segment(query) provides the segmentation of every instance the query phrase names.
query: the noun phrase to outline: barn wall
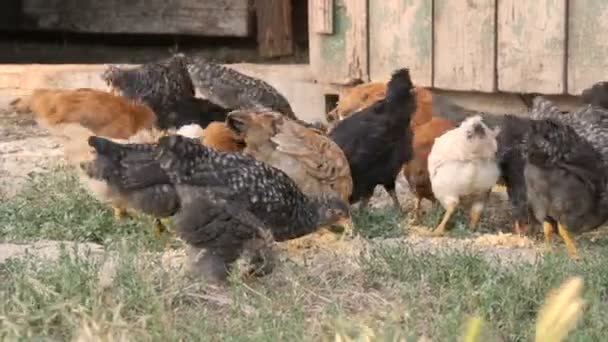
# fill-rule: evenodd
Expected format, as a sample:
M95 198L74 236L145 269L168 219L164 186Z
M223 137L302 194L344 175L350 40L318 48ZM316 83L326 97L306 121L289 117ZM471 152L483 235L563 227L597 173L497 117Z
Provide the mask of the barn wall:
M408 66L417 84L453 91L536 93L551 95L578 95L585 88L596 82L608 80L608 40L602 38L608 36L608 2L597 0L546 0L530 1L508 0L335 0L329 10L333 16L333 30L310 32L310 47L312 70L319 81L338 84L350 82L356 78L349 67L355 59L368 64L357 66L371 81L386 81L393 69ZM368 43L368 49L352 49L354 36L359 44ZM326 5L333 1L318 0Z

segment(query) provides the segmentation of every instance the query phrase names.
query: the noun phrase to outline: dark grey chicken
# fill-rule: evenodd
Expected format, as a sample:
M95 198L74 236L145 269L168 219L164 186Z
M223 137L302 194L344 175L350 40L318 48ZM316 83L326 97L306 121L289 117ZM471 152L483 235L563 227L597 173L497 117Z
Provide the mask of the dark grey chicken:
M576 247L570 233L578 233L594 229L604 223L608 217L608 193L606 189L607 168L601 155L592 144L577 133L572 127L550 119L532 120L524 141L524 153L525 165L524 172L528 201L537 220L542 222L546 241L550 243L555 228L564 241L571 258L577 258Z
M205 147L193 139L172 135L159 139L160 153L159 158L160 164L174 184L180 199L181 208L173 218L178 234L189 244L197 248L204 248L203 264L213 278L225 279L231 265L252 242L268 240L269 233L277 241L283 241L307 235L324 225L343 224L351 225L348 204L338 198L310 198L305 196L291 179L283 172L239 153L224 153Z
M179 207L180 202L176 191L169 178L155 158L156 154L156 146L152 144L120 144L101 137L91 136L88 141L89 145L95 149L96 157L91 161L81 163L81 168L89 177L106 182L112 191L120 196L120 202L125 203L133 209L155 217L155 230L158 235L166 229L159 219L173 216Z
M603 108L608 110L608 82L598 82L592 85L590 88L584 89L581 95L582 99L585 104L590 104L594 106Z
M264 109L279 112L292 119L297 119L289 103L284 96L277 91L274 87L264 81L241 73L231 68L214 63L206 61L200 58L188 58L187 69L194 85L197 91L205 98L226 108L239 109Z
M186 67L186 58L181 55L177 55L158 62L145 64L134 69L123 69L112 65L103 73L102 78L113 90L128 98L141 102L149 106L157 116L157 126L161 129L166 129L174 127L179 127L190 124L197 124L204 128L212 121L224 121L227 114L230 110L205 99L196 98L194 88Z

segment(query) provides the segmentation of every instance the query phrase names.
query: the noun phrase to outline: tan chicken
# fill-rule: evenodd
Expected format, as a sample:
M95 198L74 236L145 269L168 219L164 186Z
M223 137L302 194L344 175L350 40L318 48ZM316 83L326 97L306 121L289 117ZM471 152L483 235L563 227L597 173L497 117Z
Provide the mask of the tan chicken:
M330 139L318 131L304 126L276 112L254 112L241 110L230 113L227 118L227 124L237 135L242 136L246 145L244 153L283 171L296 183L303 193L310 197L323 198L337 195L347 202L352 190L352 181L348 162L342 150Z

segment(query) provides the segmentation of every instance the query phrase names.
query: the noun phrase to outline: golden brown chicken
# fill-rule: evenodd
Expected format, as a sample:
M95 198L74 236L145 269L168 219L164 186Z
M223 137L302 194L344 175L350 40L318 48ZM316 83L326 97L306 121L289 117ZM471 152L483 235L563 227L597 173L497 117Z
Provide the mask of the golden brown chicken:
M413 159L404 165L402 172L416 198L415 207L415 219L419 220L422 199L426 199L433 202L436 200L433 193L428 168L428 157L436 139L448 131L456 127L452 121L440 118L433 118L431 121L419 126L414 130L413 147Z
M203 136L202 141L203 145L210 147L223 152L235 152L242 151L245 147L245 142L223 122L211 122L203 131Z
M11 101L12 108L20 113L33 112L38 123L50 130L60 130L62 125L69 124L78 124L88 129L95 134L113 138L126 139L140 130L153 127L156 121L156 117L153 111L145 105L138 104L124 97L93 89L83 88L79 89L37 89L31 95Z
M228 115L227 122L228 126L244 139L246 146L244 152L253 157L285 172L307 196L318 198L330 196L338 196L347 202L352 190L352 182L348 162L342 150L326 136L316 130L306 127L276 112L266 112L234 111Z

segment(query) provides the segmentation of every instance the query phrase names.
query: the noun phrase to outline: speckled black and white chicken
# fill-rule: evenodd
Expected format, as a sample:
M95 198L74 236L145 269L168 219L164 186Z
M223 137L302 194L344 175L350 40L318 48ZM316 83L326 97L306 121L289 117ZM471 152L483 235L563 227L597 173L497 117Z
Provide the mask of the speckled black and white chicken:
M92 160L81 162L80 166L86 175L92 179L105 183L107 197L116 208L136 210L155 217L155 230L158 235L166 230L160 219L172 216L177 211L180 202L174 187L156 159L156 144L121 144L102 137L92 136L88 140L89 145L95 150L95 155Z
M581 96L583 103L588 104L606 109L608 109L608 82L604 81L602 82L598 82L594 84L590 87L583 90Z
M159 162L175 186L182 206L173 218L178 235L195 248L204 248L203 265L214 279L225 279L229 267L241 254L249 242L266 239L261 232L269 232L277 242L300 237L312 233L323 225L342 224L351 225L348 205L338 197L328 197L314 198L305 196L295 183L283 172L268 165L240 153L223 153L198 144L195 140L175 135L164 137L159 141L160 149Z
M108 85L112 92L119 93L124 96L143 103L149 106L157 116L157 126L162 129L166 129L174 127L179 127L193 123L205 128L209 122L224 120L229 110L211 101L195 97L195 90L187 69L187 59L182 55L175 55L167 59L152 63L148 63L134 68L122 68L110 65L101 77Z
M534 215L539 222L543 222L543 228L546 242L550 243L555 229L565 242L570 256L575 259L578 255L575 243L570 233L577 233L595 229L608 219L608 198L607 183L608 169L602 156L592 144L572 127L552 119L531 120L530 127L524 139L524 154L525 163L524 174L528 201Z
M204 60L201 58L189 58L187 64L187 69L197 92L203 97L226 108L239 109L246 109L269 110L279 112L292 119L297 119L287 99L272 86L262 80L241 73L234 69Z

